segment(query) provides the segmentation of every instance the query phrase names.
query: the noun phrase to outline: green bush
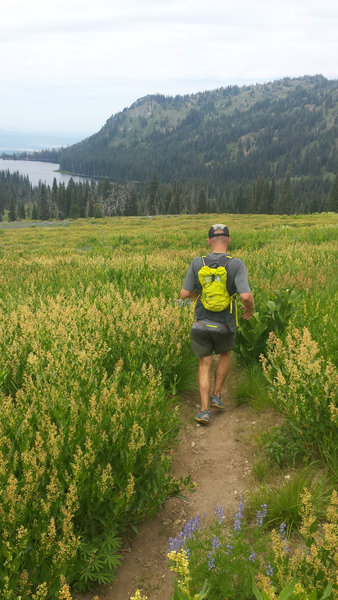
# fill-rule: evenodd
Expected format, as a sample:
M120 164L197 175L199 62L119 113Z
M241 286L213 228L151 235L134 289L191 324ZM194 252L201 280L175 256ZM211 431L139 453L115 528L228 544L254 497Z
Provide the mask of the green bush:
M133 300L129 294L119 295L104 287L94 300L89 287L80 299L59 294L56 299L47 296L37 309L24 304L9 316L0 309L0 323L7 323L0 347L0 356L9 371L1 395L0 431L0 508L0 526L3 536L0 552L0 587L6 590L5 600L28 598L44 589L45 598L56 598L65 581L79 589L111 580L116 570L121 535L127 526L152 513L170 496L179 492L185 482L171 478L171 453L180 425L175 400L169 390L185 348L182 338L190 318L190 312L162 299Z
M270 399L273 404L285 417L291 428L297 432L298 438L298 448L302 445L302 451L306 457L321 457L332 465L336 465L338 444L337 429L338 411L336 394L338 379L337 370L331 362L323 359L319 352L319 346L312 338L308 330L304 328L302 332L294 328L286 337L285 342L270 333L267 356L262 358L263 371L268 382Z
M293 289L289 289L275 290L273 299L266 299L266 293L258 289L253 290L256 308L254 314L250 320L241 320L236 335L236 344L235 351L245 365L249 365L258 361L261 354L265 354L267 349L267 343L270 332L274 332L279 335L283 334L287 327L291 316L294 310L294 303L298 301L300 295Z

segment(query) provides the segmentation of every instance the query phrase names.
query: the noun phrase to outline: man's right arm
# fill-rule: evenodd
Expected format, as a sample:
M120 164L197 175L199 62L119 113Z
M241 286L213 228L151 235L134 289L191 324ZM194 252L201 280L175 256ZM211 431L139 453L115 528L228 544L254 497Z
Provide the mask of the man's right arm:
M196 282L193 267L193 263L191 263L187 271L183 284L182 288L180 293L181 299L191 298L192 297L195 299L197 296Z

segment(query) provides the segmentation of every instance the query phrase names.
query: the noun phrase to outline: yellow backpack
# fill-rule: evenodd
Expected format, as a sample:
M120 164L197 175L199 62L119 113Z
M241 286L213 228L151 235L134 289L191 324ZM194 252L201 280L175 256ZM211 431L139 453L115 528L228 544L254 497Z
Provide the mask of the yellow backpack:
M226 267L232 256L226 256L227 260L225 266L221 266L216 261L209 266L205 264L204 257L202 257L203 265L199 271L198 276L202 289L200 299L204 307L208 310L215 312L219 312L224 310L231 304L231 313L232 311L232 301L233 297L229 295L226 285L227 281L227 274Z

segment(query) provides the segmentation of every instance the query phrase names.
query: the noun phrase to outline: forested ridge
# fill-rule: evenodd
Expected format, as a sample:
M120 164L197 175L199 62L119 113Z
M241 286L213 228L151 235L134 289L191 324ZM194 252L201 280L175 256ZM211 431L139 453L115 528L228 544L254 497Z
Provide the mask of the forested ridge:
M337 132L338 82L317 76L282 80L267 84L241 87L236 86L185 96L167 97L159 95L148 96L137 101L129 108L111 117L98 133L62 151L60 156L61 170L93 176L102 176L118 180L148 181L155 172L160 182L167 183L176 179L184 182L193 180L203 181L212 186L224 185L230 181L237 183L255 180L260 172L267 178L282 179L290 165L292 177L322 177L337 171Z
M318 75L292 79L288 78L270 83L242 87L234 86L185 96L167 97L160 95L150 95L138 100L128 108L110 117L100 131L79 143L65 149L29 154L29 159L59 161L61 170L106 181L104 185L81 186L72 183L68 192L60 185L58 192L46 189L52 215L133 214L160 214L186 212L292 213L337 210L338 128L338 82ZM33 193L31 203L39 206L41 189ZM3 207L9 204L8 196L2 203Z

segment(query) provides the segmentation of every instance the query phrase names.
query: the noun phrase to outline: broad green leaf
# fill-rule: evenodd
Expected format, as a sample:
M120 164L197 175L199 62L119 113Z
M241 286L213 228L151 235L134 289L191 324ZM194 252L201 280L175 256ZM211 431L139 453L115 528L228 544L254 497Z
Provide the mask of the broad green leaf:
M292 594L295 586L297 582L298 581L294 580L286 586L284 587L279 596L279 600L287 600L292 597Z
M325 589L324 593L323 594L319 600L328 600L332 598L332 582L330 582Z

